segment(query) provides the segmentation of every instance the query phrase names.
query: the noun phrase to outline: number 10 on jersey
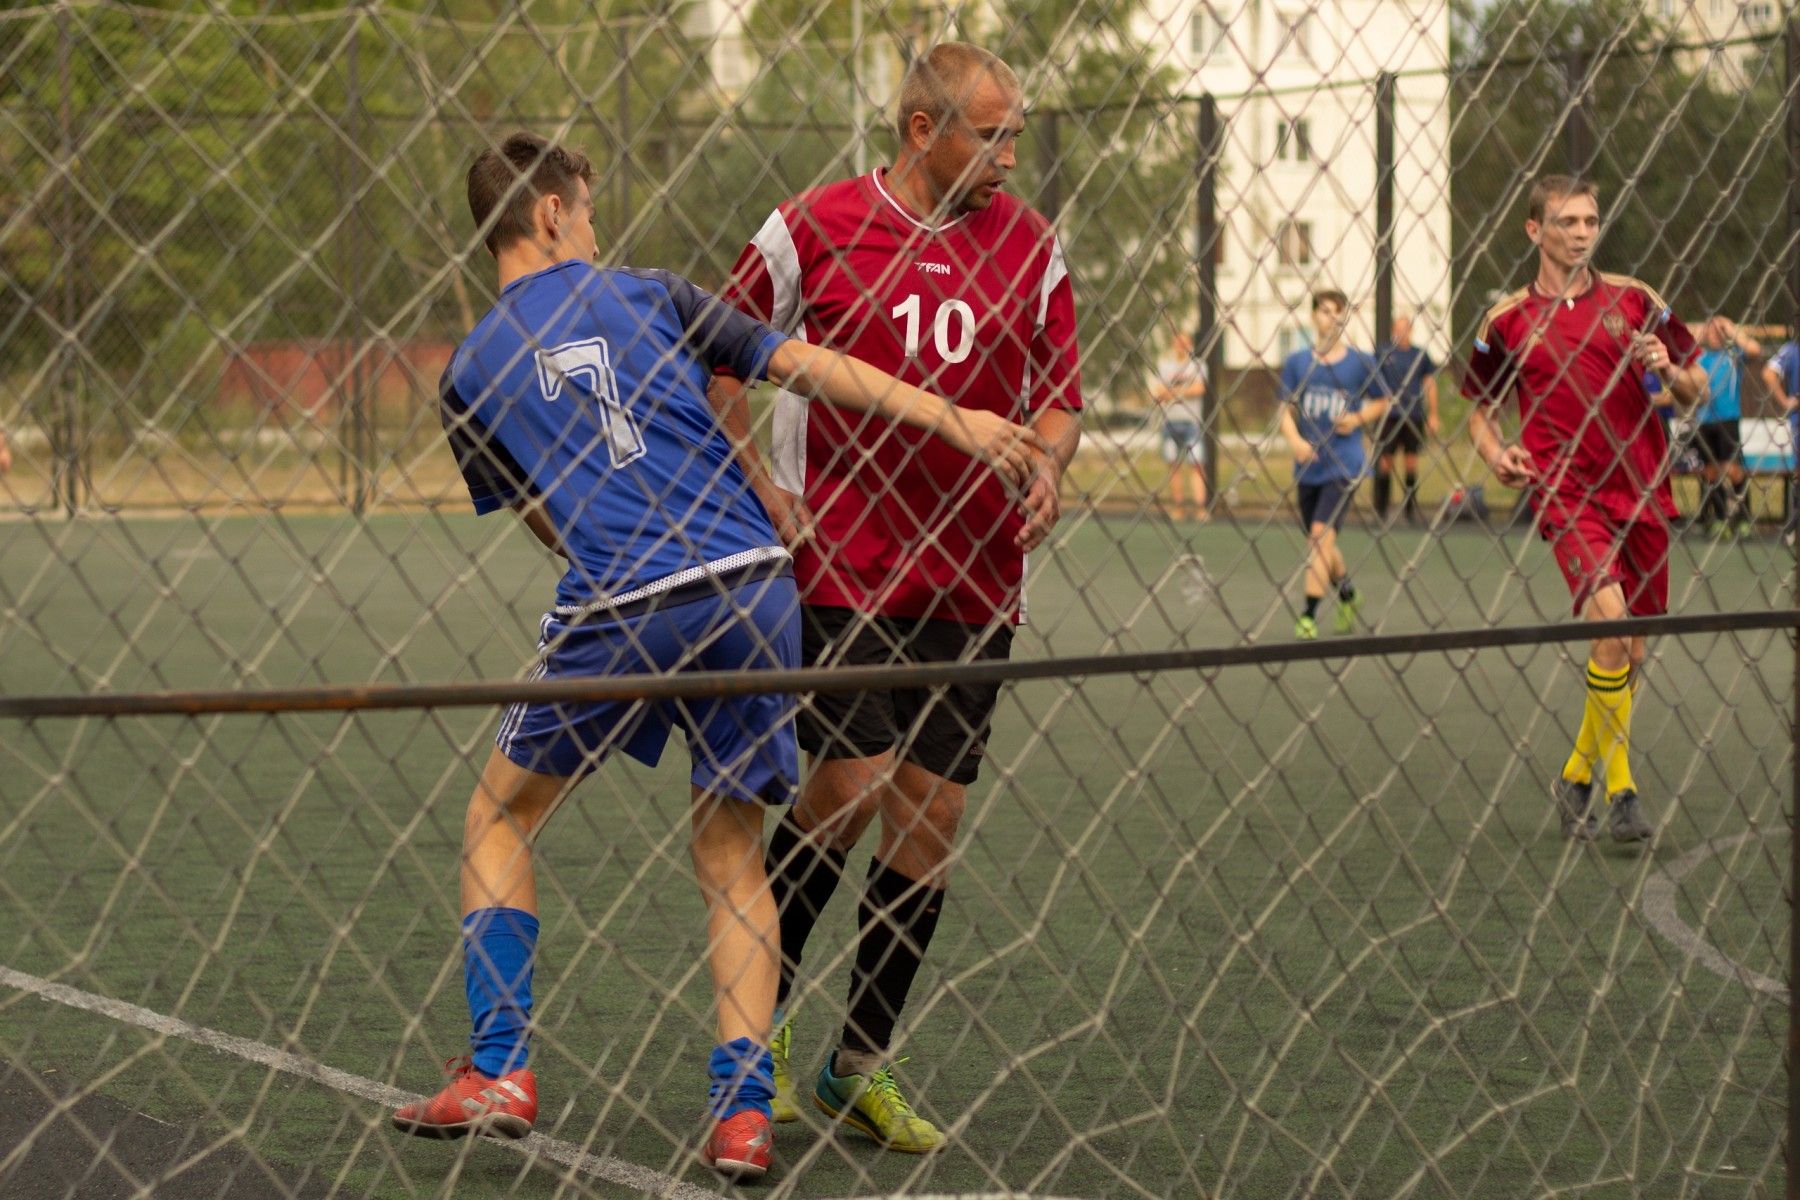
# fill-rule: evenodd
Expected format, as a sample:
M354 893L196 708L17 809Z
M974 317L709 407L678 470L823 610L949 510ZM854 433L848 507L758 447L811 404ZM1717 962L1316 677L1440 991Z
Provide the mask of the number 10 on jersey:
M971 306L959 299L950 298L943 301L937 308L932 320L932 342L937 355L945 364L956 364L965 360L972 350L975 328L975 317ZM902 324L905 352L907 358L917 358L921 345L922 298L915 292L890 310L890 316Z

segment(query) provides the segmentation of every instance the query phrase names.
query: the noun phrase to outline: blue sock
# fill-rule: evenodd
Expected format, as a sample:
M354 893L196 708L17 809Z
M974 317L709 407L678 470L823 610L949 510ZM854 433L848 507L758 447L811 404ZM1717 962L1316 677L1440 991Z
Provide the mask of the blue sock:
M466 915L462 924L466 992L471 1016L471 1056L476 1068L492 1079L522 1068L527 1062L527 1029L532 1007L531 976L539 922L532 914L513 908L484 908Z
M774 1092L771 1054L768 1048L758 1045L747 1037L714 1047L710 1061L709 1110L716 1119L724 1120L741 1112L754 1110L771 1117L771 1102Z

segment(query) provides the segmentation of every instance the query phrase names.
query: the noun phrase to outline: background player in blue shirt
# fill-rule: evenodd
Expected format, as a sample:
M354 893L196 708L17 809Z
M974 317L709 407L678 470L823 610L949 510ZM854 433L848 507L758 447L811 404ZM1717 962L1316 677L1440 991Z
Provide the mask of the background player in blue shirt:
M1789 463L1788 502L1784 525L1784 538L1790 546L1794 544L1797 526L1800 522L1800 342L1791 340L1784 343L1763 367L1763 379L1771 395L1786 415L1789 439Z
M1726 317L1714 315L1700 329L1701 354L1698 361L1707 373L1709 386L1708 399L1694 414L1696 444L1700 455L1703 479L1701 517L1714 537L1724 537L1734 532L1744 537L1753 532L1749 518L1748 481L1742 460L1741 415L1741 389L1745 358L1761 357L1761 345Z
M1401 457L1403 468L1403 510L1409 522L1420 522L1417 498L1420 449L1428 436L1435 438L1440 432L1436 375L1442 369L1425 348L1412 344L1414 321L1407 313L1393 317L1390 342L1377 348L1376 357L1391 400L1374 440L1378 447L1372 494L1376 514L1383 524L1388 513L1395 456Z
M1327 288L1313 294L1311 317L1315 332L1315 345L1296 351L1285 360L1280 375L1281 430L1294 456L1300 517L1308 536L1304 613L1296 620L1296 636L1307 641L1317 636L1317 609L1328 587L1336 586L1338 597L1336 630L1345 634L1353 629L1359 600L1336 540L1342 518L1367 468L1363 430L1380 420L1386 409L1388 389L1372 355L1342 343L1349 301L1343 292Z
M1022 485L1036 470L1042 439L992 413L961 410L853 359L785 337L667 272L597 269L589 163L580 155L521 132L479 156L468 175L470 210L499 266L499 301L457 350L441 384L441 416L478 512L513 508L542 542L568 560L553 610L544 617L534 678L791 668L798 664L798 606L789 558L706 397L715 367L928 430ZM465 981L472 1020L471 1058L437 1096L398 1109L395 1127L428 1137L525 1136L536 1118L536 1079L526 1066L537 904L530 843L569 786L616 749L654 766L672 728L682 728L693 759L692 859L708 912L709 963L718 994L718 1044L711 1059L709 1163L729 1175L760 1177L771 1161L769 1030L778 975L776 915L763 870L762 803L791 803L799 775L789 696L771 695L714 700L511 706L466 813L461 879Z

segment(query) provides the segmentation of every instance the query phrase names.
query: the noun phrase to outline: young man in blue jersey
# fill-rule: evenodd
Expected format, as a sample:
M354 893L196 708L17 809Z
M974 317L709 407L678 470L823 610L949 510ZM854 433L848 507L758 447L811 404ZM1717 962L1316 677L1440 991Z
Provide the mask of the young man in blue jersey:
M1700 333L1700 364L1707 374L1709 386L1708 397L1694 415L1695 439L1700 455L1703 480L1701 518L1712 537L1747 536L1752 532L1747 477L1742 458L1741 417L1741 385L1746 358L1760 358L1762 346L1725 316L1715 315L1705 322Z
M467 177L471 213L498 265L500 299L455 353L441 385L440 413L478 513L512 508L542 543L568 560L553 610L543 618L535 678L792 668L799 663L799 621L791 561L706 397L715 368L930 431L1022 486L1038 468L1041 438L988 412L965 412L858 361L783 336L665 271L598 269L587 159L522 132L478 156ZM508 709L466 815L461 875L465 985L472 1018L471 1054L441 1093L396 1111L394 1126L425 1137L526 1136L536 1118L536 1079L526 1064L538 917L531 842L571 785L616 749L653 766L672 729L682 729L692 756L692 862L708 909L708 960L718 999L718 1042L710 1062L708 1163L730 1176L760 1178L771 1159L769 1033L778 977L776 913L763 870L763 804L791 804L799 775L790 696L768 695L706 700L515 705Z
M1328 288L1313 294L1311 317L1315 332L1315 344L1295 351L1283 363L1280 379L1281 412L1280 427L1294 457L1300 518L1308 538L1304 612L1296 621L1295 634L1304 641L1318 637L1317 610L1329 587L1337 589L1336 630L1341 633L1352 632L1360 602L1336 539L1342 519L1367 468L1363 431L1380 421L1387 408L1388 387L1373 356L1343 343L1349 301L1343 292Z
M1763 380L1771 395L1785 414L1788 427L1789 452L1788 511L1785 515L1783 536L1789 546L1794 544L1800 520L1800 342L1791 340L1784 343L1763 367Z

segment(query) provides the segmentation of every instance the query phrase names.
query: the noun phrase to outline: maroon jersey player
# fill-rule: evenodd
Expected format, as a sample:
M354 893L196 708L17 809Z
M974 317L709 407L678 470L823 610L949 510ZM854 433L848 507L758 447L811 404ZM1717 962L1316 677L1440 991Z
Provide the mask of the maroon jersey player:
M1476 448L1503 484L1525 487L1541 536L1548 541L1571 592L1575 614L1594 621L1664 613L1667 607L1670 518L1675 515L1666 469L1667 445L1652 393L1665 392L1683 407L1697 403L1706 387L1694 337L1655 291L1635 279L1598 272L1589 260L1601 226L1597 191L1588 181L1552 175L1533 186L1526 232L1540 250L1537 278L1490 309L1478 329L1462 391L1474 402L1469 425ZM1598 818L1589 803L1596 790L1606 801L1608 830L1617 841L1648 841L1654 832L1642 812L1629 761L1633 669L1644 661L1643 638L1592 641L1584 715L1574 748L1552 788L1565 836L1590 841L1598 835ZM1515 445L1503 440L1497 409L1511 399L1517 405L1521 438Z
M992 485L908 431L877 422L841 421L797 396L777 395L772 430L773 476L759 479L759 491L795 537L805 659L818 666L1006 658L1014 625L1024 618L1025 554L1043 541L1058 518L1057 483L1079 440L1080 395L1073 295L1063 251L1048 221L1003 190L1025 118L1019 81L998 58L973 46L948 42L919 57L903 82L897 118L902 149L891 167L808 191L779 206L750 240L723 295L755 315L808 341L853 353L965 406L1004 414L1033 425L1053 449L1023 496ZM879 814L882 840L869 869L843 1039L814 1086L815 1102L892 1148L926 1152L942 1145L943 1135L900 1096L889 1070L894 1027L938 919L966 788L977 776L999 690L991 685L811 696L801 710L800 738L815 764L800 802L771 837L768 866L781 910L784 1009L805 942L856 841ZM775 1039L778 1119L795 1116L785 1054L792 1026L781 1022ZM720 381L729 425L746 424L734 384Z

